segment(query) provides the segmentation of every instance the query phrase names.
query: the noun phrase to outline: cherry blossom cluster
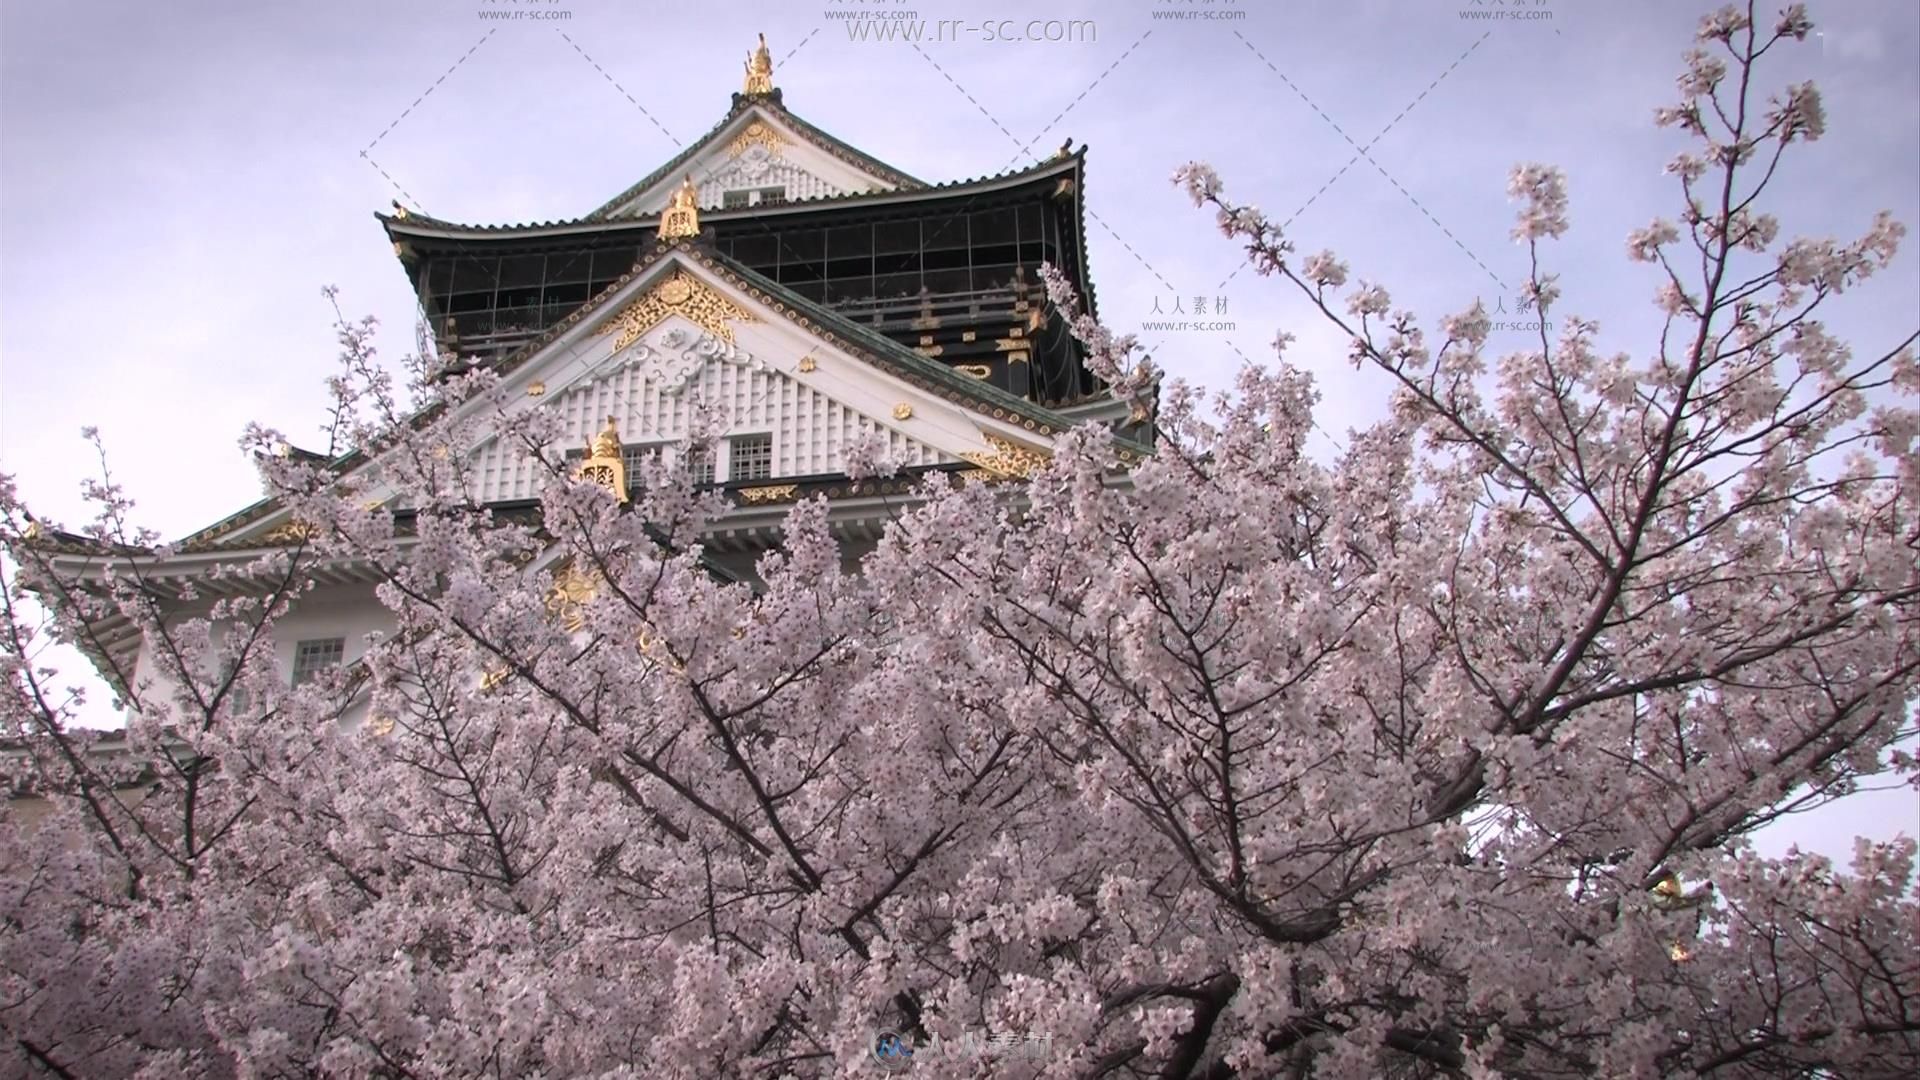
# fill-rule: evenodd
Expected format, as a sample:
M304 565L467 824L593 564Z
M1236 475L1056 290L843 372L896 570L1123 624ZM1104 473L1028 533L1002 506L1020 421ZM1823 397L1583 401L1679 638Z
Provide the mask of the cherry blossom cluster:
M372 323L341 320L332 463L280 452L276 431L246 433L270 493L305 523L288 547L207 576L183 575L108 472L89 490L99 516L72 533L30 518L11 480L0 478L9 780L35 797L0 816L0 1056L10 1073L100 1077L877 1077L897 1074L900 1047L1021 1046L1036 1052L926 1055L908 1074L963 1077L1892 1076L1920 1071L1920 919L1913 840L1859 845L1849 865L1756 853L1754 831L1874 783L1909 782L1920 667L1920 371L1913 340L1853 344L1822 323L1818 310L1894 259L1904 230L1884 215L1853 241L1789 238L1761 207L1778 153L1820 134L1818 97L1794 87L1775 111L1741 109L1767 49L1811 32L1798 4L1764 30L1748 6L1708 16L1667 119L1696 144L1674 167L1680 209L1627 238L1627 271L1649 274L1664 321L1656 341L1609 347L1598 320L1563 311L1545 247L1570 227L1568 186L1557 169L1529 164L1512 175L1530 299L1558 328L1495 356L1481 306L1429 320L1394 306L1384 271L1360 278L1332 251L1296 260L1280 229L1198 164L1176 179L1267 276L1293 285L1394 388L1390 410L1325 456L1308 451L1320 391L1300 367L1250 364L1216 394L1169 378L1048 274L1048 289L1114 394L1146 411L1152 454L1094 426L1063 434L1048 465L1022 484L927 480L856 569L846 566L825 501L800 502L750 584L710 573L700 543L728 505L662 462L639 467L628 504L573 476L552 410L515 408L493 374L415 358L397 376L374 352ZM387 622L348 666L292 688L272 663L277 624L347 566L369 577ZM504 437L546 478L537 515L477 503L464 448ZM84 701L42 662L49 642L79 647L108 672L129 726L115 747L76 724ZM899 472L875 444L853 454L860 477Z

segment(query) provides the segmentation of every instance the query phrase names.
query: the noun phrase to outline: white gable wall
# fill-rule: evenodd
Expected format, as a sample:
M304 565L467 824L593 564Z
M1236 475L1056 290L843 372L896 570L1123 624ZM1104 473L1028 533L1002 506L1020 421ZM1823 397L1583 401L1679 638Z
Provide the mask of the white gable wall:
M831 344L692 258L674 254L661 261L510 374L501 385L509 415L533 408L561 409L566 421L565 447L584 447L612 416L625 445L684 440L695 432L696 409L705 406L721 437L771 433L774 459L768 484L795 477L846 472L848 448L874 434L886 440L888 456L903 466L963 462L969 455L994 453L986 435L1043 448L1052 441L1011 420L995 419L909 383ZM626 308L674 273L685 273L751 318L725 321L735 340L729 344L681 314L670 315L619 350L616 323ZM489 436L466 448L477 498L489 502L535 498L544 486L546 474L516 443ZM268 533L289 520L283 511L254 522L235 537ZM471 416L494 409L494 402L479 398L462 408ZM538 397L525 392L536 381L544 390Z
M613 211L613 216L644 216L659 213L688 174L694 178L701 208L721 208L726 190L784 186L788 201L859 192L895 190L895 184L858 168L803 139L796 131L758 107L748 110L712 138L675 174L663 178ZM736 154L731 147L735 139L757 121L777 132L781 143L775 150L756 144Z
M696 340L700 330L672 317L618 356L602 361L608 372L578 382L557 393L549 390L547 407L562 410L576 446L584 446L611 416L625 445L684 440L693 433L696 409L702 408L723 419L726 435L772 434L772 478L844 472L847 447L876 434L886 438L889 457L903 465L927 465L960 460L858 412L820 390L777 371L721 361L710 361L675 393L673 382L660 378L655 366L640 362L622 363L622 358L646 349L669 354L681 352L662 340ZM546 477L519 446L496 440L480 448L471 459L479 499L490 502L537 497ZM762 348L781 349L778 342L753 342ZM788 348L782 357L791 363L800 355Z

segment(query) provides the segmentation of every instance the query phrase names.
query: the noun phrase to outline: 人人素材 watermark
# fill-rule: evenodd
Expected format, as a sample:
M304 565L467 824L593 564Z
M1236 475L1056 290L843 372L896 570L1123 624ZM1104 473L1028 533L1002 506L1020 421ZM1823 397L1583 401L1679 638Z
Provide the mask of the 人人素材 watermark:
M1219 332L1236 330L1236 322L1220 317L1228 314L1228 297L1220 295L1170 293L1154 295L1150 314L1161 318L1142 320L1141 327L1143 331L1173 332L1191 332L1202 331Z

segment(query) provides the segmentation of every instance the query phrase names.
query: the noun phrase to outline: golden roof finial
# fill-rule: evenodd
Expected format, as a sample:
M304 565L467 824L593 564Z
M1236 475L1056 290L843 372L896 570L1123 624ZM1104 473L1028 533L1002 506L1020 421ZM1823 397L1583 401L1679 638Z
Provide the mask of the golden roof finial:
M751 52L745 65L746 71L744 93L749 96L770 94L773 90L772 77L773 66L770 52L766 43L764 33L760 33L758 46Z
M699 235L700 227L698 217L697 190L689 173L681 185L671 196L668 206L662 213L658 233L660 240Z
M589 453L590 457L620 459L622 451L622 444L617 430L615 417L609 416L605 427L589 444Z
M627 502L627 487L622 443L617 431L615 418L609 415L605 428L591 439L587 447L587 458L579 467L580 478L602 485L609 490L619 502Z

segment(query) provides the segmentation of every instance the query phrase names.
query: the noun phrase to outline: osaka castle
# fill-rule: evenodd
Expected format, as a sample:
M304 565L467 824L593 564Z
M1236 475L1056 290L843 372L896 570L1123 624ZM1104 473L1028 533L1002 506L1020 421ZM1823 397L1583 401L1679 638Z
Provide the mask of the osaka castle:
M850 562L872 547L902 500L932 471L987 481L1023 477L1048 458L1056 435L1080 423L1102 423L1132 441L1147 420L1104 392L1038 278L1043 263L1058 268L1091 305L1083 217L1085 148L975 179L930 184L843 142L788 109L763 36L725 115L691 146L588 213L572 219L505 225L456 224L401 207L376 215L426 317L446 372L492 368L512 408L557 410L585 475L614 487L618 499L648 457L690 471L695 482L722 491L731 507L702 537L703 558L717 575L747 581L795 501L824 495L830 522ZM244 579L209 573L299 540L301 526L276 499L264 499L186 538L148 565L146 581L186 587L182 615L245 587ZM356 658L365 635L386 622L370 577L345 564L320 571L322 585L277 624L279 661L291 680ZM522 447L497 437L464 447L476 501L504 511L536 509L545 471ZM41 537L63 566L82 575L102 569L102 548L69 533ZM117 671L142 671L136 627L99 625L93 651L112 650ZM901 471L889 479L850 480L847 452L880 441ZM689 443L700 417L719 417L720 438ZM328 464L342 474L374 463L350 453Z

